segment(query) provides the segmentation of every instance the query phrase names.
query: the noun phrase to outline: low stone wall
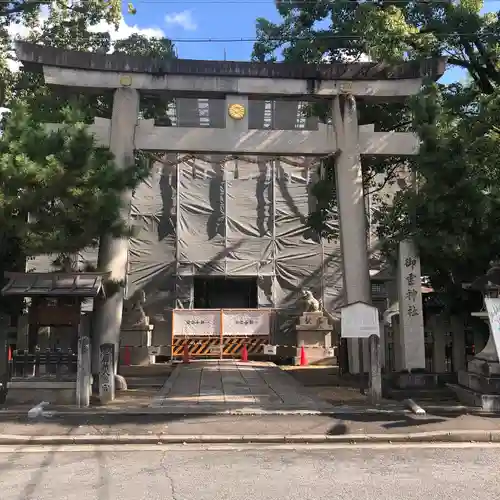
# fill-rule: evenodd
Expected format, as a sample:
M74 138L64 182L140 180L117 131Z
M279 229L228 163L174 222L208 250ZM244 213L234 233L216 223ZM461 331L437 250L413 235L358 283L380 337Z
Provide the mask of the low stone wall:
M391 373L388 378L393 387L400 389L426 389L438 387L443 387L447 383L453 382L456 378L456 374L452 373L442 373L413 372L411 373L407 372Z
M46 381L24 380L12 380L7 386L6 405L31 404L35 405L43 401L55 404L76 405L76 381Z

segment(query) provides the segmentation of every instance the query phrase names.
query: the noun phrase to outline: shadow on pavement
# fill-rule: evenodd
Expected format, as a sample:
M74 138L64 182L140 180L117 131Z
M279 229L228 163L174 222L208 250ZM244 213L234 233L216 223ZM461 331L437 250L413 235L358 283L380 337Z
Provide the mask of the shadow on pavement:
M9 414L5 415L0 414L0 434L35 435L138 435L159 434L182 435L283 435L316 434L326 435L399 433L431 430L478 429L499 429L498 421L468 415L458 420L430 415L422 417L414 415L366 414L357 413L338 415L215 415L150 414L146 415L114 414L87 415L81 414L47 416L34 420L22 415Z

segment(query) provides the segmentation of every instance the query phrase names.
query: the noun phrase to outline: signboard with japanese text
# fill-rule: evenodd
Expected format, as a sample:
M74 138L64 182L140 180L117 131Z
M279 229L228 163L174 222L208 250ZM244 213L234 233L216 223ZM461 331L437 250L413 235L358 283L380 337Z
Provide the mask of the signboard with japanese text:
M263 354L268 355L276 355L277 353L277 346L273 345L263 345Z
M362 302L357 302L341 308L341 338L368 338L372 335L380 336L380 329L378 308Z
M263 309L258 310L222 310L222 314L223 336L237 336L270 335L271 317L271 311Z
M173 323L172 328L174 336L220 336L220 310L186 309L178 309L173 311Z
M404 241L399 244L398 284L399 292L399 304L400 326L403 340L403 364L402 369L410 369L425 368L425 349L423 315L420 260L414 245L411 241Z

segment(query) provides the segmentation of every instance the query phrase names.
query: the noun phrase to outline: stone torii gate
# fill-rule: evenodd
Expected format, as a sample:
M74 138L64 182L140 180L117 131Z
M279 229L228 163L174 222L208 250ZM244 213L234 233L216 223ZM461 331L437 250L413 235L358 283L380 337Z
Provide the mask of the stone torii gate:
M418 151L418 138L412 133L376 132L373 125L358 126L357 99L384 101L403 99L419 92L424 78L438 78L444 73L444 60L438 59L392 66L376 63L337 63L320 65L178 60L168 61L122 55L108 55L67 51L18 41L15 52L27 70L42 71L46 84L92 92L114 91L112 119L96 119L90 129L102 147L109 147L118 166L125 166L133 161L135 150L214 154L282 156L322 156L333 155L336 159L337 190L339 206L344 285L348 304L359 301L371 303L371 295L361 161L361 155L415 155ZM156 127L153 120L139 119L139 96L166 93L171 97L224 98L227 110L224 128ZM250 130L247 110L249 99L321 100L331 103L331 123L319 125L317 130ZM105 344L113 344L118 347L124 295L124 289L107 300L96 309L94 340L95 348ZM98 262L101 270L110 272L113 279L125 280L127 272L128 240L105 237L101 240ZM351 372L361 371L357 341L349 340L349 361ZM131 193L123 201L129 207Z

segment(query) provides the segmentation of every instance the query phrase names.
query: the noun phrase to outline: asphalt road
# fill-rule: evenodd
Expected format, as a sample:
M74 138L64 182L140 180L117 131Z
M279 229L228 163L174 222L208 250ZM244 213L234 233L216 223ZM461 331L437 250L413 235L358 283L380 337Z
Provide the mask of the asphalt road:
M314 499L357 500L471 500L489 500L500 497L500 448L407 448L401 447L373 449L346 448L316 449L312 448L282 449L251 448L242 450L210 450L175 447L170 449L126 450L122 448L113 450L95 448L88 451L47 451L24 453L6 449L0 450L1 500L156 500L310 500Z

